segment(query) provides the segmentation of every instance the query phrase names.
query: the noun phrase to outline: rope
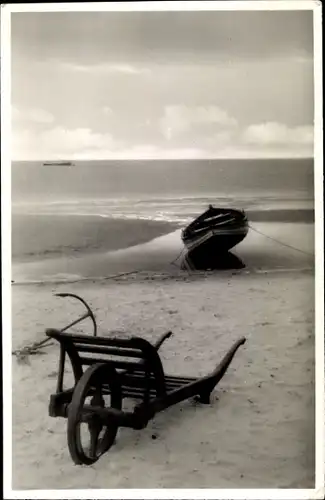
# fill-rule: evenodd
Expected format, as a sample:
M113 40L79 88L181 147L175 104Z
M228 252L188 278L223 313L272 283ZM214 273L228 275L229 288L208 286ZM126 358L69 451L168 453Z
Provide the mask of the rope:
M22 362L26 362L27 356L31 355L42 354L45 352L40 348L48 347L54 344L51 338L46 337L41 341L35 342L29 345L23 347L12 351L12 355L17 356L18 361ZM135 274L141 272L139 269L134 271L126 272L115 275L110 276L105 278L105 280L112 279L122 276L131 274ZM75 280L78 281L85 281L92 278L85 278L82 280Z
M27 345L19 349L13 350L11 354L17 356L18 361L26 362L27 356L31 355L42 354L45 352L40 348L48 347L54 344L51 338L47 337L41 341L32 343L34 344ZM140 269L121 273L103 278L106 280L113 279L124 276L133 274L137 274L144 271ZM177 257L169 264L174 265L178 259L179 259L186 249L184 247ZM84 278L83 281L94 278ZM78 282L82 280L76 280Z
M19 361L25 361L28 355L43 354L43 351L39 349L42 347L48 347L49 345L53 345L53 342L51 342L51 338L46 337L48 338L46 338L39 342L34 342L33 344L25 346L23 348L12 351L12 355L15 355Z
M256 232L273 241L285 247L287 247L302 253L313 257L314 255L311 253L295 247L285 243L262 232L258 230L250 225L249 224L249 228Z
M177 260L185 253L186 249L187 248L183 247L179 254L177 256L174 260L169 263L172 265L176 265Z

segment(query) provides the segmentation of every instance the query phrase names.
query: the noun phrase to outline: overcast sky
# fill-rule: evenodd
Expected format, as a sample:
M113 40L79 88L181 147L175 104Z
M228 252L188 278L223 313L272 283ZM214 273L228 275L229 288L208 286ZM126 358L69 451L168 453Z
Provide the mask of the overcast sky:
M214 12L41 13L12 13L12 95L13 159L79 158L83 159L112 158L157 158L311 156L313 149L313 11L297 11Z

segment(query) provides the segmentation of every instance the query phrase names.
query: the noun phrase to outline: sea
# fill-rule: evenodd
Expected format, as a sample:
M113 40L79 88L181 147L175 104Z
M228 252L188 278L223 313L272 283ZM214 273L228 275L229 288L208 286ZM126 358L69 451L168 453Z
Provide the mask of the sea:
M211 204L218 206L244 209L252 223L262 222L312 224L314 216L314 168L313 159L269 159L217 160L75 161L72 166L60 165L45 165L41 162L13 162L11 170L12 198L12 263L37 262L46 259L110 252L137 246L185 226Z

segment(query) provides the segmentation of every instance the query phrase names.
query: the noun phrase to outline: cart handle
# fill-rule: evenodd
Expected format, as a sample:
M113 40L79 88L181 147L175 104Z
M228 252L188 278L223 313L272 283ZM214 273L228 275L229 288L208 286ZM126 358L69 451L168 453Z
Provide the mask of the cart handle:
M169 338L173 335L173 332L169 331L168 332L162 335L154 345L155 349L158 351L162 344Z

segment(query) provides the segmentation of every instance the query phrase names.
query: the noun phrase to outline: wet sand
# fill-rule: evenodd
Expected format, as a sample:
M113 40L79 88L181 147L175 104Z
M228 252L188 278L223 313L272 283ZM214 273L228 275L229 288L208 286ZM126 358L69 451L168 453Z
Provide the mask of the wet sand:
M178 225L174 223L162 221L135 219L125 219L121 220L97 215L46 214L23 214L12 213L12 257L14 263L39 262L50 259L59 259L63 257L77 257L116 250L142 244L176 229Z
M46 259L36 262L13 264L12 278L15 282L28 281L71 280L85 278L100 278L121 273L136 271L164 271L171 272L181 267L182 257L184 253L184 246L181 240L181 230L179 229L166 235L161 236L143 244L123 249L107 252L99 252L88 255L71 256L63 254L60 258ZM314 224L303 223L275 222L266 222L264 223L251 223L251 228L246 238L232 252L241 259L249 271L261 270L268 271L274 269L313 269L314 257Z

